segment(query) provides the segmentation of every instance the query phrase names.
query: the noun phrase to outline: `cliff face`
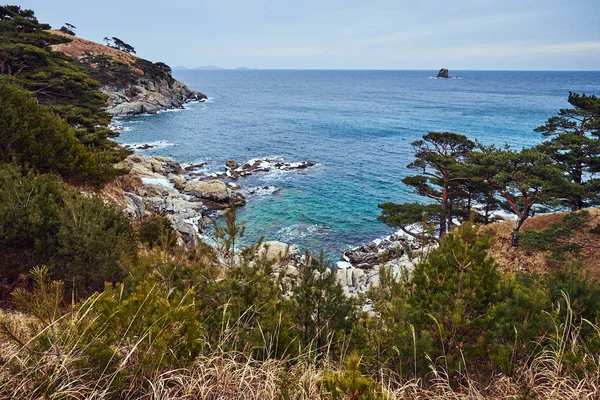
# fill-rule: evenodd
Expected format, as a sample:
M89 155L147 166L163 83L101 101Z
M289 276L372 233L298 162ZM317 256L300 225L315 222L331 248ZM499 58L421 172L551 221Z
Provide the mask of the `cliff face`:
M206 97L204 94L190 90L185 84L175 80L171 82L163 79L147 79L143 78L132 84L126 86L108 85L102 87L102 91L109 96L108 103L107 112L114 116L134 115L146 113L154 113L161 110L183 108L183 104L193 101L205 101Z
M126 52L91 41L67 35L59 31L51 31L54 34L68 37L72 42L53 46L53 50L61 52L74 58L76 62L87 70L91 77L100 82L102 91L108 96L107 112L113 116L121 116L148 113L154 113L161 110L183 108L184 104L193 101L203 101L207 98L204 94L190 90L186 85L174 79L171 75L171 69L164 63L153 63Z

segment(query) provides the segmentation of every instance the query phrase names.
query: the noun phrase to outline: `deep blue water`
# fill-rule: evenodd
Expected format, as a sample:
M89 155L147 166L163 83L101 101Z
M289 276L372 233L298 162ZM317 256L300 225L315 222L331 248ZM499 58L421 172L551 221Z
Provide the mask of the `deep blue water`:
M165 146L145 151L146 154L171 156L182 162L206 161L213 170L222 169L227 158L243 162L253 158L268 156L282 156L290 160L312 160L320 163L317 167L300 172L272 173L239 180L243 186L274 185L284 189L278 194L251 198L239 215L247 223L246 239L253 240L264 234L266 240L292 241L310 249L322 249L334 256L339 249L371 240L389 233L390 229L375 220L379 212L376 204L387 201L404 202L418 199L400 180L411 172L404 167L412 160L413 150L410 143L429 131L444 130L461 133L485 143L520 147L538 143L541 137L532 130L567 105L568 91L600 94L600 72L541 72L451 71L458 79L429 79L433 71L261 71L176 71L176 78L209 96L210 102L189 105L187 110L127 119L121 122L127 129L118 140L124 143L167 142Z

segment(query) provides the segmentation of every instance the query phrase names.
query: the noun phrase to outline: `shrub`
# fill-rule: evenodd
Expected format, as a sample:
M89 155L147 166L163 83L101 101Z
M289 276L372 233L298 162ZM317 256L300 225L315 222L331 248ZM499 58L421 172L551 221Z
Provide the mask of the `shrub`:
M129 221L119 212L105 205L100 199L81 195L64 183L56 175L36 175L31 172L23 175L15 168L6 165L0 168L0 273L11 282L37 265L47 264L51 278L66 280L68 288L77 296L84 296L96 290L102 290L105 281L118 282L126 275L120 263L124 257L134 257L137 249L132 239L132 229Z
M18 165L25 169L32 169L41 173L57 173L67 179L80 182L103 183L112 179L120 172L112 167L113 160L104 160L101 153L90 153L77 138L67 122L50 111L46 107L38 105L36 101L28 92L10 84L0 84L0 163L10 163Z

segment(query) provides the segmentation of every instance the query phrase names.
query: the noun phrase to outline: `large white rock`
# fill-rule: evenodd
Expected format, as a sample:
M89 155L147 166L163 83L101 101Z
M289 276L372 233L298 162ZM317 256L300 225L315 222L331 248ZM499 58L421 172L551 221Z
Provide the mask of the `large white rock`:
M295 245L290 245L282 242L276 241L266 241L268 242L263 242L258 250L258 256L262 258L263 256L267 261L276 263L287 256L295 256L299 254L299 248Z
M365 272L361 269L353 269L352 282L352 286L356 288L357 289L361 288L362 286L366 284L366 276Z
M170 174L178 174L184 171L182 167L173 159L168 157L153 156L149 156L138 154L132 154L122 161L115 165L117 168L130 169L131 173L141 178L149 178L158 179L165 178Z
M340 269L344 269L342 270L353 268L352 264L348 263L350 262L342 261L338 261L337 264L337 268Z
M229 199L230 192L227 186L224 182L217 180L212 180L208 181L191 181L187 183L183 191L185 193L197 197L221 202Z
M200 199L205 199L212 203L211 208L216 209L220 209L225 208L230 205L239 206L245 205L245 199L240 190L229 186L224 182L217 180L211 180L207 181L188 181L183 189L183 193L193 196Z
M338 269L336 272L336 279L342 287L346 287L347 286L346 271L345 269Z

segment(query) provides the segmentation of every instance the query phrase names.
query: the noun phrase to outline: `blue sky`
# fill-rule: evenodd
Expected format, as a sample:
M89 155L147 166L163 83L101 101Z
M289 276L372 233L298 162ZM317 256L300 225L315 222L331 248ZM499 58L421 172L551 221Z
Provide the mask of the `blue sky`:
M450 69L545 70L600 70L600 0L521 0L489 1L483 0L427 1L381 0L364 1L348 0L306 0L302 1L270 0L177 0L173 1L157 0L133 1L119 0L22 0L18 5L34 10L39 20L58 27L67 22L74 24L80 37L100 42L104 36L116 36L133 45L141 57L165 62L172 66L195 66L212 64L230 68L241 66L262 68L309 69L418 69L435 70L445 66Z

